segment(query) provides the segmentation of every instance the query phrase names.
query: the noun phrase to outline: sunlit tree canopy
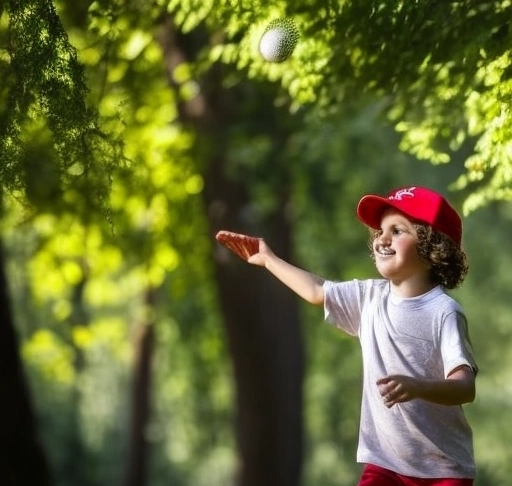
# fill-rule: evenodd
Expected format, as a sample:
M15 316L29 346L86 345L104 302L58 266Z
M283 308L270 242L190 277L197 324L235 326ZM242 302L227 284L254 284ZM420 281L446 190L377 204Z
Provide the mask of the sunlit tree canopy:
M366 190L385 191L399 182L420 180L450 193L466 213L467 247L472 256L469 283L460 293L466 304L482 371L478 379L484 398L469 410L479 429L475 435L481 486L510 477L508 414L512 392L494 383L511 381L504 361L510 360L509 257L503 249L511 224L495 225L497 219L510 223L510 207L500 201L512 199L511 84L511 1L454 1L276 0L6 0L0 4L0 221L20 339L21 355L33 388L44 437L61 484L111 484L133 463L126 457L131 424L129 390L143 352L140 336L151 329L153 368L146 367L146 389L132 395L155 400L139 435L152 447L151 485L231 485L237 467L249 458L298 468L304 456L304 484L355 484L358 472L355 462L360 374L357 342L315 325L303 331L307 348L304 405L298 396L303 372L300 320L322 321L318 309L306 310L214 242L216 229L247 230L276 242L279 252L330 278L355 278L375 271L367 254L365 229L354 225L354 203ZM259 52L260 38L276 18L293 22L300 36L291 56L282 62L267 62ZM307 428L303 457L300 442L303 410ZM481 303L481 294L493 307L493 317ZM283 445L274 438L278 427L284 435Z

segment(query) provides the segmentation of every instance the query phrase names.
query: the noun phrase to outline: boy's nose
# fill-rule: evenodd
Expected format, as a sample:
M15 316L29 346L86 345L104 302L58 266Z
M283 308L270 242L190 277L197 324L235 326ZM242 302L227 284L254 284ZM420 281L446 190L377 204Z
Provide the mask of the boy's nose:
M388 244L390 241L390 237L389 233L385 232L383 232L378 236L377 241L381 244Z

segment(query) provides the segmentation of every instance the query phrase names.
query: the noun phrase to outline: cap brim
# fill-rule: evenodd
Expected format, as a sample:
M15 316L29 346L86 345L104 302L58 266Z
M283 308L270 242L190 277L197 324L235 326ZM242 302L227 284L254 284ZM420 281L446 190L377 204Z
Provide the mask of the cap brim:
M382 215L387 208L396 208L389 199L373 195L367 195L360 200L357 207L356 213L359 219L366 225L375 229L380 229L381 219Z

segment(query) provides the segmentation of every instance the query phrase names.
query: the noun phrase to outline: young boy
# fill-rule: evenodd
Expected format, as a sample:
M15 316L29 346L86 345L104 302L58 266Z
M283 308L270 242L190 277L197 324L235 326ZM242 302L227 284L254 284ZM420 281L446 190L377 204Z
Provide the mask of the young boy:
M372 256L381 279L356 280L344 282L328 281L285 262L276 256L262 238L259 242L259 251L248 258L248 263L263 266L301 297L312 304L324 306L326 319L345 332L359 338L362 350L363 368L363 386L359 441L357 461L365 464L359 486L427 486L472 486L475 473L471 431L460 405L474 401L477 368L468 335L466 319L460 305L444 292L461 284L467 273L466 255L461 248L462 224L460 216L440 194L423 187L410 187L393 191L387 198L371 195L363 196L357 207L357 217L371 229Z

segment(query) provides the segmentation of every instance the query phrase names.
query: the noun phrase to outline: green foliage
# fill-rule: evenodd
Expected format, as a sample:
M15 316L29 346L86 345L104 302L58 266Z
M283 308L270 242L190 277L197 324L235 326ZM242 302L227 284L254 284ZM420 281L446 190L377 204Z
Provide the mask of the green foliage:
M23 356L26 363L38 370L42 375L41 379L56 383L69 384L73 382L75 377L75 371L72 364L73 354L73 350L59 339L59 338L49 330L43 329L33 334L30 340L24 343Z
M245 93L228 130L216 139L227 161L222 169L235 180L246 180L251 191L251 216L271 217L285 192L289 196L288 213L294 225L295 260L332 279L373 275L363 227L354 223L354 203L363 192L384 192L394 185L420 183L444 190L451 180L465 194L468 213L496 198L510 198L510 32L509 1L453 2L316 1L272 2L222 0L57 2L66 31L50 1L8 2L0 19L0 63L1 183L4 194L3 234L9 251L11 276L24 355L48 447L61 485L98 485L117 481L126 441L127 399L133 353L131 339L135 325L147 312L143 292L157 288L158 304L153 310L157 337L152 420L147 432L152 445L151 485L228 485L236 465L232 379L213 283L210 238L202 205L204 158L214 148L201 145L201 135L178 123L179 103L209 89L208 74L222 75L224 90ZM506 423L511 398L503 383L510 381L502 361L510 346L507 260L505 252L511 209L504 205L498 213L473 214L468 224L473 277L459 294L468 310L480 364L479 401L467 409L474 420L480 486L505 483L511 472L505 453L510 440ZM309 368L305 387L307 441L304 484L355 484L358 471L354 458L359 406L359 360L357 343L320 324L318 310L303 309ZM258 53L258 41L272 19L292 17L302 35L290 59L280 64L265 62ZM160 37L168 14L186 41L189 56L166 74ZM403 151L439 164L435 170L408 157ZM397 132L382 124L383 114L392 120ZM109 225L97 207L109 207ZM497 440L503 454L491 453Z
M238 78L265 79L280 83L293 100L292 111L313 102L331 111L340 108L342 100L372 92L386 100L387 112L402 135L401 148L434 163L446 163L463 143L474 145L474 155L467 158L466 169L453 187L472 192L465 206L466 213L476 209L491 199L510 199L511 162L507 146L510 55L508 47L511 6L509 1L485 1L476 6L459 2L365 2L345 1L340 3L305 0L290 5L286 2L267 4L255 1L179 2L161 0L152 5L141 6L135 3L95 2L89 7L91 32L115 46L137 19L152 23L167 10L185 34L202 28L212 33L212 42L205 46L194 69L207 70L211 63L222 62L236 67ZM121 145L114 139L102 136L95 113L84 104L86 89L81 67L50 1L38 0L23 8L17 2L7 3L8 26L13 43L3 52L10 65L7 85L2 160L4 187L28 189L36 204L58 193L61 179L98 194L91 202L105 199L109 178L95 175L113 172L115 159L121 160ZM270 22L283 17L293 18L302 36L292 57L283 64L266 63L258 53L258 43ZM29 182L23 182L21 160L31 160L25 167L39 166L36 159L22 155L28 141L19 138L26 116L32 128L23 132L32 141L45 126L52 140L44 166L54 164L54 190L42 191ZM139 29L130 40L124 39L125 61L110 71L106 80L120 79L141 51L150 51L151 35ZM194 82L180 82L185 97L195 96ZM83 53L83 60L98 61L89 46ZM116 119L118 105L114 105L103 116ZM79 182L92 177L93 183L82 187ZM111 127L112 133L119 133L120 127ZM29 169L25 169L29 181L33 179Z
M6 215L3 228L16 281L17 314L24 330L24 355L44 426L43 430L60 483L93 485L116 481L125 465L120 456L126 443L129 419L127 401L133 355L131 338L138 321L148 313L143 298L148 288L158 289L159 306L148 311L155 316L158 339L155 368L154 416L149 427L151 445L155 448L155 468L168 478L197 475L197 484L206 484L210 478L207 468L220 459L219 484L231 473L234 457L231 434L232 408L231 384L220 323L213 299L210 270L208 262L210 248L205 232L200 198L204 183L188 152L194 136L174 124L177 108L162 68L162 53L145 24L149 19L121 5L92 5L90 30L68 29L74 45L78 45L83 67L90 72L88 100L97 100L96 108L105 131L123 136L123 155L111 170L97 170L98 183L108 182L105 203L110 215L108 221L87 202L93 196L80 181L82 174L76 174L69 184L56 185L64 200L37 205L37 212L27 208L10 193L4 196ZM34 182L37 195L52 180L49 176ZM53 155L55 164L45 163L44 171L60 170L58 153ZM52 130L45 130L44 150L51 146ZM197 468L197 457L204 457L205 465ZM70 466L76 457L82 457L82 464ZM24 132L38 123L30 119ZM18 275L18 266L26 268L26 275ZM109 16L99 14L108 6ZM83 116L84 105L75 108ZM213 424L210 435L203 433Z
M85 211L93 207L106 209L103 205L108 194L112 165L123 158L121 142L108 136L102 131L95 111L86 104L87 89L83 64L79 62L75 49L71 44L52 3L48 0L36 0L31 2L5 1L5 14L9 24L2 22L3 34L9 37L1 57L9 62L9 69L2 92L3 108L0 114L0 179L3 190L16 191L27 196L29 201L37 206L50 205L63 186L71 186L78 191L87 191L91 195L86 208L74 207L75 211ZM40 170L50 173L50 190L44 191L37 180ZM58 199L61 206L72 206L76 201Z
M204 45L197 69L206 70L211 63L222 62L237 67L239 83L244 75L253 79L268 79L281 84L292 98L294 110L312 102L331 110L340 108L342 101L371 91L386 100L388 113L402 135L401 148L434 163L447 163L463 142L473 145L475 153L467 159L466 170L453 187L472 191L465 207L467 213L491 200L510 198L511 159L507 148L510 54L508 46L511 6L509 1L485 1L475 5L457 2L323 2L319 6L315 1L261 3L256 1L180 2L160 0L153 5L142 6L135 3L95 2L89 7L91 32L114 44L123 38L136 16L148 24L167 10L185 34L203 28L212 33L212 43ZM39 0L23 4L8 1L6 11L10 40L2 58L10 64L3 90L7 108L3 114L2 161L2 178L6 187L28 189L36 204L58 194L60 179L97 194L89 203L105 199L109 178L95 176L113 172L115 159L122 160L120 141L102 135L95 113L83 103L86 92L83 69L49 0ZM302 37L291 59L280 65L265 62L258 53L258 43L268 24L281 16L294 18ZM21 160L31 160L24 167L38 167L38 161L24 155L26 145L46 129L51 139L44 165L54 165L55 190L45 193L24 182L23 173L32 181L30 169L22 169ZM141 51L150 50L151 35L139 29L125 44L125 63L110 71L107 80L119 79ZM194 96L193 83L181 83L185 96ZM89 46L83 53L83 59L97 60ZM109 115L103 111L102 116L117 117L116 105L112 105ZM90 178L93 182L84 186L79 182Z
M386 101L388 114L402 135L401 148L421 159L426 159L436 164L449 162L454 152L464 143L474 145L475 154L467 159L465 172L458 179L454 187L471 191L465 206L466 214L494 199L511 199L511 159L508 147L510 86L510 22L512 7L509 1L484 1L477 5L461 2L393 2L371 1L317 2L305 0L291 4L281 2L266 4L257 1L237 4L236 10L230 1L219 1L207 18L194 12L193 3L172 2L168 5L179 18L194 19L193 27L204 21L211 30L222 32L214 45L205 49L209 60L232 64L255 80L264 78L281 83L293 100L296 108L313 102L331 111L343 108L343 100L359 97L363 93L374 93ZM269 21L286 15L291 16L299 27L301 39L291 58L281 65L265 62L259 55L256 47Z

